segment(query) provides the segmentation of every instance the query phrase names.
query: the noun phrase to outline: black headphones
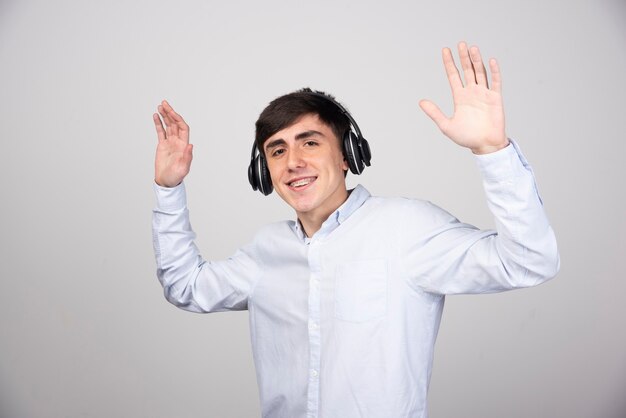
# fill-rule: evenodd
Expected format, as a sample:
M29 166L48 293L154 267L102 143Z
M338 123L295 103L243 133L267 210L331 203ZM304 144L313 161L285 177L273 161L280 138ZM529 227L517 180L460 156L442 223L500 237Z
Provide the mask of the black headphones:
M349 119L350 126L343 136L342 141L342 145L343 153L348 163L351 172L358 175L362 173L365 166L370 166L371 154L370 148L367 140L363 137L357 124L348 111L339 103L324 93L317 91L305 91L309 94L324 98L338 107L341 112ZM251 160L248 169L248 178L253 190L259 190L263 195L268 195L273 191L273 187L270 175L265 158L259 150L255 141L254 141L251 154Z

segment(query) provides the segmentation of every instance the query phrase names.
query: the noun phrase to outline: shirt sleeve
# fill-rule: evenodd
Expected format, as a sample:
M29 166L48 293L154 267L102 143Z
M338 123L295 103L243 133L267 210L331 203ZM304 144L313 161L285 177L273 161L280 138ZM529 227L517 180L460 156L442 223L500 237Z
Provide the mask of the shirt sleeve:
M255 246L254 242L240 249L231 257L226 260L212 262L203 260L194 242L196 236L191 227L184 183L172 188L161 187L155 183L156 205L153 211L153 243L157 267L157 276L164 289L165 298L173 304L183 309L194 312L217 312L229 310L246 310L248 305L248 297L258 277L259 267L255 253Z
M411 280L425 291L439 294L490 293L537 285L555 276L558 271L560 263L554 232L550 225L537 189L532 169L522 154L517 143L511 140L510 145L494 153L475 156L482 175L488 206L495 219L496 230L479 230L474 226L460 222L446 211L430 203L428 217L431 227L417 239L411 240L407 247L406 261L409 272L413 273Z

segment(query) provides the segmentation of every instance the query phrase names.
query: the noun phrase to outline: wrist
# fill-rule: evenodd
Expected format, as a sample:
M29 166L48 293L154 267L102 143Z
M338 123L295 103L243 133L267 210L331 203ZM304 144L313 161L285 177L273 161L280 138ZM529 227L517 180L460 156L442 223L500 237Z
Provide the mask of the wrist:
M154 181L156 185L157 185L163 188L172 188L176 187L182 183L183 182L180 182L176 184L172 184L172 185L162 182L158 181L155 179Z
M472 152L476 155L482 155L491 153L496 152L507 147L510 143L507 137L505 140L500 143L493 145L487 145L482 147L472 148L471 149Z
M165 179L159 176L155 176L154 181L158 186L166 188L172 188L176 187L182 183L182 178L179 182L178 179L171 180L173 179Z

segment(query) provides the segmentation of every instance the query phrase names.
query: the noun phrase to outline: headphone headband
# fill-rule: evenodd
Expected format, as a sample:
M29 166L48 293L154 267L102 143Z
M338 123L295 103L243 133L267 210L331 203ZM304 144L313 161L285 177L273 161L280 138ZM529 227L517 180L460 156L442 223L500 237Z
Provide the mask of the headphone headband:
M348 119L351 125L353 126L358 137L362 138L361 130L356 122L347 109L332 97L320 91L311 90L311 91L307 93L323 98L329 101L335 105Z

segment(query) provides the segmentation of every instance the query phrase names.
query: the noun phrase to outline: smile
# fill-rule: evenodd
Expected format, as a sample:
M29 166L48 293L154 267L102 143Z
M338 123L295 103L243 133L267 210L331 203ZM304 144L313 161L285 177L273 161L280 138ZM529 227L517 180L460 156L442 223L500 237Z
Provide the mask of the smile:
M289 188L290 188L294 190L300 190L306 187L314 182L317 178L318 177L303 177L305 178L300 178L295 180L288 183Z

